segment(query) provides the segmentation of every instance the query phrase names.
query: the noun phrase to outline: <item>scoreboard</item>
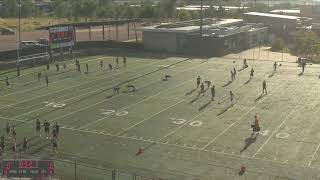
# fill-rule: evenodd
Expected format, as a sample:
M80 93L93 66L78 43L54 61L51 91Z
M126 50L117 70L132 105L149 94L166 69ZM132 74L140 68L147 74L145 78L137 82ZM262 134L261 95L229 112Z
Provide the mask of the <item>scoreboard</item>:
M49 30L49 40L50 48L52 49L68 47L74 46L74 27L72 26L62 26L58 27L51 27Z
M13 160L3 160L2 163L2 177L31 177L29 178L36 177L51 177L51 179L54 175L54 161L52 160L39 160L21 159L17 159Z

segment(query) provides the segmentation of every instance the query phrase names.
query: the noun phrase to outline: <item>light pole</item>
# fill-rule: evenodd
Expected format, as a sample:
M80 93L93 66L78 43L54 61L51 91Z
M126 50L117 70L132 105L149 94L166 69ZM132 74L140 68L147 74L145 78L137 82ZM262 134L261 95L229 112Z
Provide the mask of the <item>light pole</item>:
M203 34L203 0L201 0L200 16L200 34L202 40Z
M18 30L19 28L18 32L18 36L17 51L17 67L19 64L20 56L21 36L21 0L19 0L18 7L19 11L18 9Z

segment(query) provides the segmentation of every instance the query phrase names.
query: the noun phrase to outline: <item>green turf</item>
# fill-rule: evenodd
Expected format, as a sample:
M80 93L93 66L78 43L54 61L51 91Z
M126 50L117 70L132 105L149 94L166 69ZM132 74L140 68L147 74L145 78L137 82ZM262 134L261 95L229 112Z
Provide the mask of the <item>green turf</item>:
M239 71L242 67L242 62L222 58L200 59L193 59L173 57L164 59L128 57L127 68L120 63L120 68L111 72L106 69L100 70L99 62L103 59L105 65L111 63L115 67L115 57L107 56L96 56L79 59L84 72L85 64L89 63L89 74L77 72L74 63L69 61L67 70L61 69L57 72L53 64L48 72L45 66L22 70L21 77L17 78L15 72L0 72L0 80L10 76L12 85L10 89L6 88L3 81L0 88L0 126L4 128L7 121L16 125L19 143L25 137L30 138L30 150L18 154L23 158L56 158L56 177L60 179L75 179L75 173L78 179L111 179L112 170L116 170L116 179L132 179L133 174L137 174L137 179L157 178L170 179L247 179L251 180L262 179L316 179L320 177L318 171L320 167L319 150L320 144L319 123L319 74L320 66L316 65L308 66L305 73L299 77L300 69L295 63L283 63L275 74L272 70L272 61L248 61L249 68L237 72L236 80L230 83L230 70L236 67ZM43 137L36 137L34 130L36 117L53 123L57 122L62 126L58 152L53 154L50 142ZM204 95L198 96L195 80L199 74L203 80L211 80L216 87L216 100L211 102L210 89ZM261 118L261 132L256 138L252 138L250 126L256 114ZM50 84L47 88L43 80L37 81L37 71L49 76ZM261 96L263 79L267 81L268 95ZM247 171L242 176L238 175L241 164L247 165ZM137 92L128 92L126 86L133 83L137 88ZM231 104L229 98L230 89L235 93L235 103ZM249 72L252 66L255 70L255 77L249 82ZM160 78L169 73L173 78L163 82ZM114 86L121 86L120 94L113 94ZM5 158L12 158L14 154L7 152ZM136 155L140 147L144 150L140 155Z

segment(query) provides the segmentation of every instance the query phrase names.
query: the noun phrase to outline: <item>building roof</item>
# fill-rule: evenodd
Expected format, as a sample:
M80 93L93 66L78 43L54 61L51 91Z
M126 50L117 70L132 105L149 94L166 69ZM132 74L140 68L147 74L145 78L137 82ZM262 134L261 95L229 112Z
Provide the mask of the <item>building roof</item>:
M292 14L300 14L300 10L298 9L276 9L278 10L273 10L269 12L272 13L277 13Z
M166 25L156 26L144 27L143 30L145 32L162 32L181 33L189 33L196 32L200 30L200 26L196 25L187 25L176 27L171 27L169 26L173 24L167 24L167 27ZM222 26L230 25L243 22L243 20L241 19L222 19L220 20L216 20L216 22L211 24L205 25L203 27L204 30L207 29Z
M283 15L275 14L267 13L253 12L249 12L247 13L243 13L246 15L258 16L265 17L278 18L282 19L297 20L301 19L301 17L295 16Z
M199 5L187 5L189 6L178 7L175 9L180 10L184 10L195 11L199 11L201 10L201 6ZM241 7L237 6L221 6L226 10L231 10L244 9L248 9L248 7L240 6ZM211 7L207 5L205 5L204 4L203 9L207 9ZM219 10L219 6L213 6L213 8L217 10L218 8Z

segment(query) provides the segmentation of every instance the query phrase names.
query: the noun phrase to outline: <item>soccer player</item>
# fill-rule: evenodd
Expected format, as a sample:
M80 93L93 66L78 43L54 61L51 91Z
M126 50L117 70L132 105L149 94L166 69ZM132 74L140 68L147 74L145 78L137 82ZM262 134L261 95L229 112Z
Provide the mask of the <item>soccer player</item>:
M45 76L46 85L48 88L49 82L48 75Z
M109 70L112 71L112 65L111 64L107 65L109 66Z
M262 84L263 88L263 93L262 94L266 93L267 95L267 85L265 79Z
M57 62L56 67L57 72L59 72L59 62L58 64Z
M79 62L77 66L78 72L81 72L81 66Z
M236 68L233 69L234 79L236 78Z
M119 94L120 87L115 87L113 88L114 90L114 94Z
M231 75L231 81L235 80L234 79L234 74L232 70L230 71Z
M10 133L10 125L7 121L6 126L6 131L8 137Z
M119 68L119 59L117 55L116 60L116 68Z
M252 68L250 72L250 79L252 79L254 75L254 69Z
M258 115L255 115L254 120L254 124L252 125L251 126L253 130L252 136L253 135L256 133L259 133L260 129L259 120L257 116Z
M87 74L89 70L89 65L87 63L86 65L86 70Z
M103 60L100 61L100 67L102 71L103 69Z
M63 68L66 69L67 67L66 63L63 63Z
M230 90L229 94L230 92L230 99L231 103L233 103L234 97L234 95L232 91Z
M204 89L204 85L205 84L201 83L200 88L200 93L198 94L202 94L204 97L204 91L205 93Z
M205 83L207 84L207 88L208 90L211 84L211 81L207 81L209 80L205 81Z
M212 95L211 100L214 101L215 93L215 87L216 86L212 85L211 90L211 97Z
M4 143L5 139L4 136L1 136L0 141L0 146L2 150L3 154L5 151L5 141Z
M49 134L50 124L47 120L45 120L43 125L45 129L46 138L48 139L49 138Z
M52 131L52 137L53 139L57 139L57 137L56 128L53 128Z
M17 151L17 147L15 139L12 144L12 150L15 154Z
M39 119L37 119L36 122L36 132L37 136L41 137L40 130L41 132L41 124Z
M17 140L16 139L16 130L14 125L12 125L12 131L11 129L13 139Z
M302 72L303 74L306 66L306 62L304 60L302 63Z
M47 70L51 69L50 68L50 64L48 62L47 66Z
M41 72L38 72L37 78L38 76L38 80L40 83L41 76Z
M170 75L165 75L165 77L161 80L165 81L169 81L167 80L173 76Z
M133 85L128 85L127 87L129 90L130 88L132 92L135 92L136 91L136 87Z
M11 88L10 84L9 79L7 76L5 81L6 83L6 87Z
M17 65L17 76L20 77L20 65Z
M278 70L277 69L277 62L275 62L273 66L274 67L274 71Z
M198 89L201 81L201 78L202 77L198 76L196 81L197 83L197 87Z
M28 148L28 141L26 137L24 137L23 142L23 151L25 152Z
M126 57L124 55L123 60L124 67L126 67Z
M58 139L59 136L59 131L60 127L58 123L59 122L56 122L55 127L54 127L56 131L56 135Z
M245 60L244 58L243 64L243 68L247 68L248 67L247 62L246 58Z

